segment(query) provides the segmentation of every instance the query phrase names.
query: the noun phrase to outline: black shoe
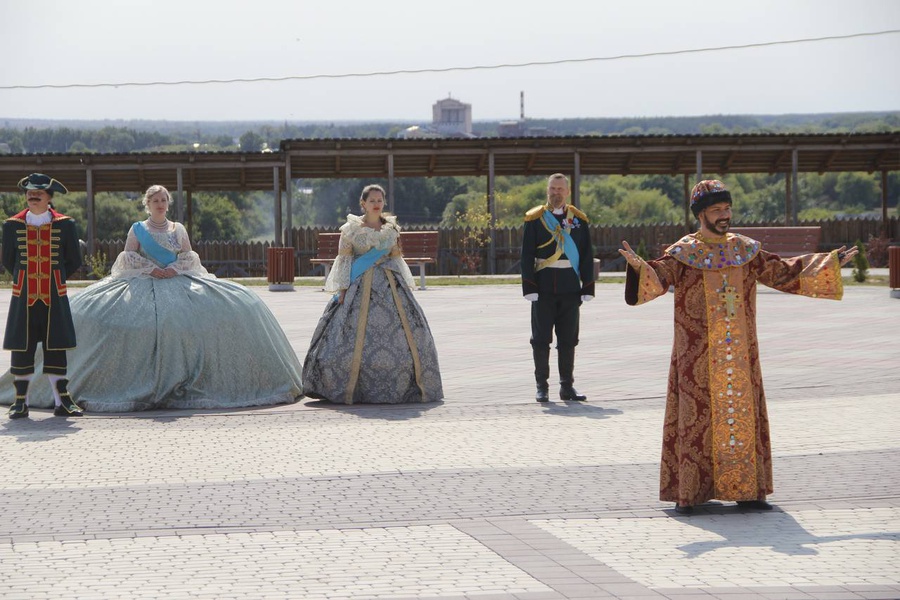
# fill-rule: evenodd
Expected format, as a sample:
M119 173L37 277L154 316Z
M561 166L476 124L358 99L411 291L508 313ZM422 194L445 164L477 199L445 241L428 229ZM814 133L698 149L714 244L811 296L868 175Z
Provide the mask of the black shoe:
M678 514L685 515L689 515L693 514L694 510L693 511L693 506L689 505L684 505L676 504L674 511Z
M566 401L586 401L587 397L583 394L579 394L573 386L569 385L561 385L559 392L560 399Z
M536 391L535 400L540 403L544 403L549 402L549 389L545 387L538 386Z
M773 505L764 500L750 500L748 501L737 501L738 508L749 510L753 510L768 511L774 509Z
M10 407L8 413L9 419L14 419L27 418L29 415L29 409L27 404L23 401L16 400Z
M82 409L67 395L62 395L62 403L54 408L54 416L63 417L79 417L83 416Z

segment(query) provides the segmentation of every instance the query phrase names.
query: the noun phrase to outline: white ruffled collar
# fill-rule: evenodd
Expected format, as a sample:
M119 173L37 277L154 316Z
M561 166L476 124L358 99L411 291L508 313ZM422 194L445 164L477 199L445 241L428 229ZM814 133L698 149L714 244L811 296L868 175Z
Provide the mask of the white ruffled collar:
M355 229L367 229L373 232L378 233L376 230L364 226L364 221L362 216L351 214L347 214L347 221L346 225L350 228ZM386 229L397 229L397 219L395 215L384 216L384 218L387 222L382 226L382 231Z

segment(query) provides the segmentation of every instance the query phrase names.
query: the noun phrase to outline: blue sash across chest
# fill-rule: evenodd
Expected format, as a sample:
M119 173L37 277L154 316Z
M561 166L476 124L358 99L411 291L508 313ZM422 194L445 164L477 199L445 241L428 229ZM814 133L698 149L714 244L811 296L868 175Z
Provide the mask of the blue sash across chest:
M351 271L350 278L352 283L369 269L373 267L377 261L388 253L388 249L372 248L362 255L354 259L351 266Z
M173 263L177 260L177 254L165 248L158 243L140 221L133 224L132 229L143 253L152 260L161 266L165 267Z
M580 273L579 266L580 258L577 246L568 229L562 226L550 210L546 210L542 216L545 225L559 246L562 245L563 251L580 281Z

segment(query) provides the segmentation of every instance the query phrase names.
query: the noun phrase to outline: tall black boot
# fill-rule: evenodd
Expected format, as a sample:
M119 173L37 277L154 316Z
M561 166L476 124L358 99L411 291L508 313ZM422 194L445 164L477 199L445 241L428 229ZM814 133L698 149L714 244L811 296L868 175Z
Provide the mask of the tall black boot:
M68 379L60 379L56 381L56 388L60 396L61 404L54 409L54 416L62 416L81 417L83 414L81 407L74 402L67 389Z
M535 369L534 371L536 384L536 391L535 400L538 402L549 402L549 386L548 382L550 373L549 362L550 349L549 345L543 346L533 345L533 358Z
M587 397L577 392L573 386L574 380L574 367L575 347L557 347L558 357L558 364L560 379L560 386L559 395L562 400L581 401L585 401Z
M15 397L14 403L10 406L8 414L10 419L14 419L25 418L29 416L29 409L27 403L27 392L30 381L26 379L14 379Z

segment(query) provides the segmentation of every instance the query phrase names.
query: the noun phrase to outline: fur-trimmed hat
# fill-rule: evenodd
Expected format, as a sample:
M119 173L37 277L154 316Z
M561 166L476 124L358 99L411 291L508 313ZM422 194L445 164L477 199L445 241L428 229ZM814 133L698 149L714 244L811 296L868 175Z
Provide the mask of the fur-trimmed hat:
M38 173L33 173L23 178L17 183L20 190L43 190L52 196L56 192L66 194L68 190L62 183L44 174Z
M700 212L711 205L722 202L727 202L730 206L732 202L731 196L724 183L718 180L704 180L699 182L692 188L691 195L691 203L690 207L695 217L699 217Z

